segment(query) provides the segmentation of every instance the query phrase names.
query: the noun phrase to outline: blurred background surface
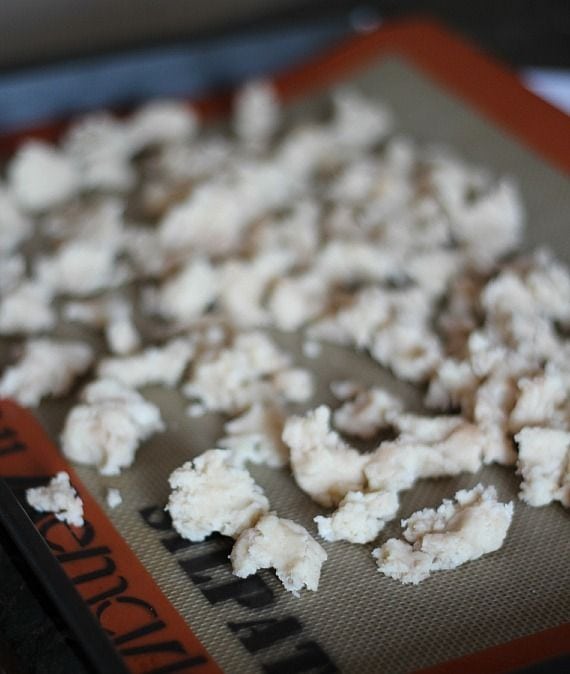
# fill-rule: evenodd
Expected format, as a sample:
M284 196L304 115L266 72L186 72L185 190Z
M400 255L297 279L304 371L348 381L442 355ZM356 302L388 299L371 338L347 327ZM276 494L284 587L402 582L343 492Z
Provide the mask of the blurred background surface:
M54 0L3 0L0 4L0 131L13 130L97 107L129 105L152 96L196 96L237 85L246 78L269 74L290 66L356 32L368 29L385 20L417 15L435 17L519 71L527 85L562 108L570 111L570 2L566 0L479 0L470 3L451 0L242 0L238 3L228 0Z

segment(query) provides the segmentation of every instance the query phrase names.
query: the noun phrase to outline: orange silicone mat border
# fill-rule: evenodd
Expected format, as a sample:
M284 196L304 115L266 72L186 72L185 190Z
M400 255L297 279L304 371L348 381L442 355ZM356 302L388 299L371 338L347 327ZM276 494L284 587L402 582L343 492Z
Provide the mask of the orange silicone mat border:
M331 52L278 76L274 80L282 98L287 101L302 97L334 84L385 56L398 55L404 57L431 79L459 98L563 172L570 174L570 118L523 87L516 75L494 60L432 21L419 19L388 23L377 30L351 39ZM453 674L460 671L464 674L506 674L519 668L570 653L570 625L566 624L534 634L422 670L420 674ZM0 137L0 152L10 151L23 139L30 136L53 139L65 128L65 122L36 127L28 132ZM197 106L206 117L218 117L229 110L229 96L223 95L198 101Z
M48 513L37 520L36 525L81 596L88 603L103 629L107 630L124 662L133 674L148 674L171 671L195 671L199 674L223 674L221 670L128 545L31 413L10 400L0 400L0 475L4 478L22 478L49 477L60 471L66 471L84 504L84 527L71 527L57 520ZM105 568L113 570L108 573L101 573Z

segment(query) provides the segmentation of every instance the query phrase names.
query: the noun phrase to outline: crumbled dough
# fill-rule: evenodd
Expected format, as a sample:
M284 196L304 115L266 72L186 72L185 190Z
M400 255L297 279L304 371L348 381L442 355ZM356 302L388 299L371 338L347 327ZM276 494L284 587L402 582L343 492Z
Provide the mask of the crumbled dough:
M384 441L370 456L364 471L370 489L396 491L408 489L419 479L454 475L464 472L477 472L481 467L486 438L477 427L465 422L448 432L448 436L434 441L417 436L402 434L396 441Z
M83 503L76 491L71 485L68 472L63 471L56 474L51 480L47 486L27 489L26 494L26 499L29 505L39 512L52 512L58 520L73 526L80 527L84 524L83 513Z
M331 410L323 405L303 416L295 416L288 418L284 426L283 439L290 449L290 461L293 475L300 488L319 504L329 507L338 504L348 492L361 490L364 485L364 468L370 457L361 454L342 440L338 434L330 429Z
M269 81L251 81L240 89L234 101L234 128L241 141L248 145L264 147L269 141L278 128L280 120L280 107L276 91Z
M195 364L192 380L183 387L184 395L201 401L209 411L241 412L256 401L281 392L284 396L295 395L295 401L302 386L301 394L306 395L306 385L305 376L301 382L296 374L293 378L293 387L289 377L294 370L289 370L290 357L279 349L266 334L258 332L238 334L231 347L222 350L210 360L204 359ZM270 378L280 373L284 371L288 378L271 383Z
M516 387L509 377L497 373L488 378L479 388L475 396L474 419L478 426L486 435L488 439L484 455L484 463L490 463L494 462L504 465L514 465L517 457L511 440L507 433L508 422L510 413L514 405Z
M196 257L190 260L179 272L165 281L152 297L151 301L147 306L147 310L151 313L155 313L168 320L173 320L183 324L188 324L200 317L215 300L219 291L219 279L213 267L206 258Z
M563 427L566 421L564 406L570 396L570 392L563 378L555 371L547 370L545 374L530 378L521 378L517 384L519 393L516 404L510 414L509 421L509 429L511 433L516 433L526 426Z
M29 280L22 283L0 300L0 334L4 335L25 334L30 334L52 329L56 323L56 313L52 305L53 294L51 290L37 280Z
M260 254L250 262L232 260L225 263L218 272L221 286L218 301L221 310L237 325L243 327L257 326L269 323L269 314L263 304L263 300L270 283L279 278L288 271L294 261L291 255L286 251L276 251Z
M456 415L430 416L408 413L397 413L390 415L390 420L393 427L401 434L400 438L416 442L434 443L442 441L448 438L451 434L466 422L461 416Z
M470 490L461 490L455 494L455 502L446 499L436 510L427 508L417 512L402 522L403 534L407 542L396 539L390 539L372 553L377 562L380 573L405 583L417 584L425 579L434 571L453 569L465 563L501 548L512 520L513 503L498 503L495 488L479 485Z
M301 403L307 402L312 396L314 391L313 378L309 371L301 368L289 368L279 371L273 375L271 380L276 392L288 402Z
M233 573L239 577L244 578L256 573L259 569L274 568L277 576L287 590L297 597L303 588L317 592L322 565L327 560L327 553L310 535L302 526L290 520L278 517L272 512L261 518L254 526L242 532L231 551Z
M159 145L166 143L179 143L191 138L196 134L199 124L197 115L191 107L185 102L165 99L150 102L138 108L128 121L127 136L132 152L137 152L150 146Z
M339 409L335 410L333 417L334 425L343 433L365 439L373 437L378 431L389 426L392 416L402 411L403 405L401 400L384 389L378 388L373 388L358 393L355 399L346 402Z
M280 467L286 465L289 459L288 449L281 437L285 420L285 416L282 408L273 402L256 402L242 415L233 419L225 424L224 429L227 435L218 441L217 445L232 451L232 462L239 466L243 466L247 462L267 465L271 467Z
M98 377L113 379L132 389L152 384L160 384L172 388L177 384L193 355L194 347L188 339L180 338L172 340L161 347L148 347L140 353L129 356L104 358L100 361L97 371Z
M106 495L106 502L109 508L114 509L120 505L121 505L123 501L121 493L119 489L113 488L108 488Z
M37 274L41 281L56 292L73 296L89 296L106 289L116 287L127 281L129 277L127 268L116 260L117 251L113 246L105 245L96 240L72 240L63 245L54 255L41 257L37 263Z
M321 344L317 341L313 340L305 340L302 348L303 354L306 358L315 359L319 358L322 352L322 348Z
M136 392L113 380L100 378L86 387L81 396L82 403L71 409L66 419L61 438L63 454L76 463L95 465L104 476L118 474L122 468L132 465L139 445L154 433L164 429L159 409Z
M515 437L518 447L517 471L522 477L520 498L530 505L536 507L546 505L554 501L559 501L566 507L570 507L570 432L547 428L532 428L528 427L521 430Z
M174 528L184 538L194 541L201 541L214 532L235 538L257 522L269 509L269 503L262 490L247 471L232 464L226 450L214 449L205 452L193 460L187 462L173 472L168 480L172 490L166 508L171 515Z
M8 254L4 255L0 248L0 298L14 291L18 285L22 283L26 272L25 265L25 260L23 256L19 254ZM0 237L1 240L1 232Z
M94 356L92 349L86 344L80 342L64 341L55 341L44 337L28 341L18 362L4 371L0 380L0 397L12 398L24 406L36 407L42 398L49 396L60 397L66 394L77 377L86 372L93 362Z
M78 171L78 179L84 189L101 191L122 192L129 190L135 182L135 172L129 161L132 150L124 125L118 120L104 112L97 112L86 116L72 125L64 136L63 143L64 152L73 162Z
M139 349L141 345L141 337L134 322L132 314L132 307L126 300L117 300L110 303L108 314L108 321L105 327L105 335L110 351L115 354L121 356L127 355Z
M8 165L8 180L15 198L21 207L27 211L34 212L39 212L47 210L64 202L74 196L80 190L76 168L66 156L47 143L35 140L26 142L18 151Z
M330 387L332 393L337 400L344 402L355 398L357 395L365 390L363 386L354 381L348 380L338 380L331 382Z
M0 183L0 255L8 254L17 249L22 242L29 238L32 233L32 224L29 218L25 214L21 212L12 194Z
M330 517L318 516L313 519L318 525L319 535L325 540L331 542L341 540L363 544L374 540L382 530L387 522L395 518L399 505L399 500L397 492L391 491L378 491L365 493L358 491L350 491L343 499L336 510Z

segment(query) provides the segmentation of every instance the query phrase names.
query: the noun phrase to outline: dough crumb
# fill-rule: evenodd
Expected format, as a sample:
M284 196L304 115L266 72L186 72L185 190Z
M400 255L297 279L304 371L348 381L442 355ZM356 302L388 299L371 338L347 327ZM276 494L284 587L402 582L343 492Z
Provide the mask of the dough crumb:
M427 578L434 571L453 569L467 562L499 549L503 544L512 519L513 503L498 503L495 487L486 487L479 483L474 489L457 491L454 501L446 499L436 510L427 508L413 514L408 519L402 520L403 534L406 541L390 539L380 547L373 550L372 555L376 560L380 572L405 584L417 584Z
M255 524L259 518L269 510L269 502L262 490L247 471L232 464L230 452L222 449L213 449L205 452L193 460L185 463L170 475L169 484L172 489L166 509L171 515L174 528L184 538L197 542L216 532L236 538L241 532Z
M123 500L121 493L119 489L113 488L108 488L106 495L106 503L111 509L115 509L117 507L122 504Z
M63 471L57 473L45 487L39 487L26 490L26 500L34 509L40 512L53 512L57 519L70 525L80 527L84 525L83 512L83 502L71 484L69 474Z
M287 590L297 597L304 587L312 591L317 591L322 567L327 558L327 553L310 535L302 526L288 519L281 518L272 512L261 518L255 526L242 532L232 549L231 556L233 571L238 577L245 578L264 568L274 568L277 576Z
M548 428L528 427L522 429L515 437L518 447L517 471L522 477L521 488L519 497L529 505L537 507L547 505L555 500L559 501L566 507L570 507L570 432Z

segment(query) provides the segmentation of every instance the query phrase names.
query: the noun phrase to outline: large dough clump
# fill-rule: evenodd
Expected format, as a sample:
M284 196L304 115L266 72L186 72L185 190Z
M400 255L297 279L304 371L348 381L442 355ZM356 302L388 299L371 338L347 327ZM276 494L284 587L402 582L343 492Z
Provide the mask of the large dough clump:
M67 417L62 434L62 452L70 459L79 463L97 466L102 475L111 475L118 474L122 468L132 465L139 445L154 433L164 428L158 407L146 400L138 393L111 379L101 379L90 384L83 392L81 398L83 403L73 408Z
M327 557L327 553L310 535L302 526L290 520L281 518L272 513L261 518L254 527L245 530L237 540L231 554L231 558L234 575L245 578L264 568L273 568L286 589L298 597L300 590L304 587L315 592L318 588L321 568Z
M469 561L496 550L502 546L511 522L513 513L513 503L498 503L495 488L478 485L470 490L460 490L455 496L455 502L445 499L437 510L427 508L417 512L402 522L404 540L390 539L383 545L373 551L380 572L403 583L417 584L428 577L433 571L453 569Z
M205 452L192 461L187 462L171 474L169 481L172 491L167 506L176 530L181 536L192 541L201 541L214 532L235 538L245 529L254 525L261 516L269 510L269 503L262 490L247 471L232 464L230 455L226 450L214 449Z

